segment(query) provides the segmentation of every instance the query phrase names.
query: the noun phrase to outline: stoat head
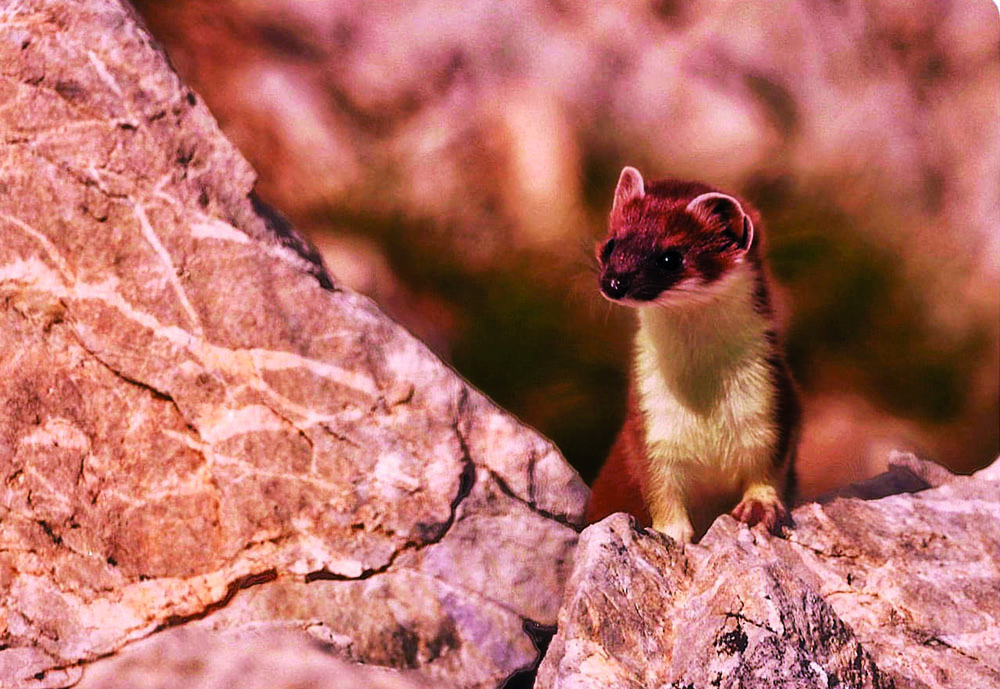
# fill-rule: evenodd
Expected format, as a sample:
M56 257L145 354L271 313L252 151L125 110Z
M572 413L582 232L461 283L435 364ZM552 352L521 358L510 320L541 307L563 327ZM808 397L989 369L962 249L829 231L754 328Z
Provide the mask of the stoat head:
M632 306L657 304L666 306L701 302L716 291L725 278L746 262L748 253L754 244L754 224L738 200L701 184L670 181L654 182L647 186L638 170L626 166L622 171L615 191L608 236L596 249L601 271L600 286L602 294L610 300Z

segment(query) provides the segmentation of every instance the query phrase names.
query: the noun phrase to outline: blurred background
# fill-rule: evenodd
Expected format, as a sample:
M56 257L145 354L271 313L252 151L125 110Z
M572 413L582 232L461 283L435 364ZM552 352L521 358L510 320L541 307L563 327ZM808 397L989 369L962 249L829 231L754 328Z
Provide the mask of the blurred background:
M997 456L1000 442L1000 21L989 0L771 0L767 2L654 0L607 3L525 0L367 2L363 0L139 0L138 9L184 79L201 93L226 133L259 172L258 192L316 242L335 277L372 298L486 394L549 437L588 481L596 474L623 416L633 318L598 297L592 246L602 234L620 167L635 165L648 177L695 178L743 195L761 210L790 361L807 405L801 464L803 490L808 496L883 469L890 449L910 449L959 471L972 471Z

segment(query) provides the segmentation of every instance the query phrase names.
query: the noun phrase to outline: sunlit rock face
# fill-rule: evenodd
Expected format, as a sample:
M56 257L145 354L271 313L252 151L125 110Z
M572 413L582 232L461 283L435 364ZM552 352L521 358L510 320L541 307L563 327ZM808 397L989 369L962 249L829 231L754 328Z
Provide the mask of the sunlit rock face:
M559 619L559 630L538 672L538 689L621 686L720 687L913 687L956 688L995 685L1000 678L997 587L1000 583L1000 460L973 477L959 477L909 456L896 455L890 472L821 502L802 505L794 511L795 526L785 540L750 530L727 516L720 517L699 544L683 547L653 532L640 529L623 514L614 515L583 531Z
M0 686L64 686L78 679L94 659L116 655L125 644L195 620L220 630L265 626L319 641L340 658L411 670L458 686L491 686L537 660L532 630L553 625L587 490L551 444L495 407L368 301L334 283L315 250L252 194L256 174L221 133L202 101L181 82L131 9L111 0L37 1L0 9L0 128L6 137L0 156L0 492Z

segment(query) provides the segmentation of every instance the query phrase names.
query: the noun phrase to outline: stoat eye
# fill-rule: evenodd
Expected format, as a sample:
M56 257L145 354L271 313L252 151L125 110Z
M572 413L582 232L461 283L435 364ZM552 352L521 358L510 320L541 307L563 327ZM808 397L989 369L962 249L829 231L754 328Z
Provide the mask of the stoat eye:
M613 251L615 244L615 240L612 238L607 241L603 247L601 251L601 261L606 263L610 257Z
M681 253L675 250L669 250L661 253L657 260L658 265L665 270L673 272L679 270L683 265L683 257Z

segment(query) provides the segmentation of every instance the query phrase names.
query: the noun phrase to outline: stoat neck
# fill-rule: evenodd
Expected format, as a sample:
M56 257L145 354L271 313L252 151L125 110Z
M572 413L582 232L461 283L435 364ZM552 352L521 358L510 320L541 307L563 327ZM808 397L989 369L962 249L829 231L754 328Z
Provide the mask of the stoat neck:
M743 264L709 291L712 297L677 305L653 305L639 308L639 328L636 338L636 374L641 380L646 376L659 376L675 398L693 411L707 413L718 406L720 399L731 392L729 383L738 372L766 357L770 347L767 332L771 326L768 316L755 310L753 296L755 278L752 266Z

